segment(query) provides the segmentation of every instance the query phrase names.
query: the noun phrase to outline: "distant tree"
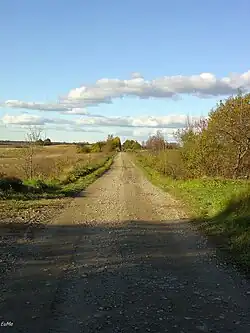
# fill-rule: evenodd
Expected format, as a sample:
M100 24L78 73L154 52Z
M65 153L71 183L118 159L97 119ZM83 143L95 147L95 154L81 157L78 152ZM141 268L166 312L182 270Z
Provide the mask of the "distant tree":
M52 144L51 140L48 138L46 138L43 142L44 147L45 146L48 146Z
M120 151L121 149L121 141L119 137L115 137L112 135L108 135L107 142L106 140L105 150L108 151L116 151L114 150Z
M85 144L77 144L76 149L78 154L79 153L90 153L91 151L90 146Z
M90 151L94 153L97 153L102 151L102 147L100 142L97 142L95 143L91 146Z
M123 144L122 146L123 150L137 150L141 149L141 145L135 140L126 140Z
M165 147L165 141L163 133L159 130L158 130L156 134L157 135L150 136L146 143L146 148L154 152L158 152L164 149Z
M107 141L99 141L99 145L100 145L102 152L104 147L105 147L106 143L106 142Z
M38 146L43 146L44 142L42 139L38 139L34 144Z
M38 152L40 143L44 144L42 138L41 140L42 133L42 129L38 127L32 125L26 135L26 142L23 149L23 156L22 154L23 163L21 164L21 168L22 168L27 178L31 179L36 176L37 166L35 163L35 156Z
M113 146L115 150L121 151L121 147L122 147L120 138L119 137L115 137L114 139L113 137Z
M167 142L165 143L166 149L178 149L179 147L178 143L176 142Z

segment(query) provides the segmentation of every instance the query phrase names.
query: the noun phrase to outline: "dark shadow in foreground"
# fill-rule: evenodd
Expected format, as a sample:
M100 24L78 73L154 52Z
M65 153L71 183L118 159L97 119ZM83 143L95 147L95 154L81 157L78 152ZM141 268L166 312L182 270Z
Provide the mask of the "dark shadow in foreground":
M8 238L1 250L1 258L6 261L2 275L0 320L13 322L12 332L130 332L134 331L146 333L149 328L151 332L193 332L210 329L214 331L227 332L241 328L241 332L246 332L248 318L244 316L250 303L244 298L244 289L241 277L230 277L225 267L219 265L211 246L203 242L199 234L190 232L190 227L186 219L177 221L125 221L119 224L105 223L95 226L73 225L49 226L42 230L36 230L28 235L29 239L17 238L8 246ZM225 307L230 315L223 319L218 318ZM25 231L20 229L19 237ZM236 328L235 323L241 321Z
M239 198L232 199L224 210L212 218L197 218L192 221L203 231L207 234L210 241L217 248L219 256L225 261L232 264L248 278L250 278L250 193L245 193Z

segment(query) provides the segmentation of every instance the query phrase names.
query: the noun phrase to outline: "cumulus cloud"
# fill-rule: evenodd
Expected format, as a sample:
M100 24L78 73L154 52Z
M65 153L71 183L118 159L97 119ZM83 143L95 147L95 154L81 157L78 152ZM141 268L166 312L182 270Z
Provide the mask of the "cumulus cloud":
M103 131L97 128L88 128L81 126L66 126L66 129L65 126L60 126L54 125L56 126L46 126L46 130L50 130L54 132L55 131L60 131L64 132L66 131L72 133L78 132L91 133L104 133Z
M176 129L172 128L152 128L146 127L144 128L132 128L128 130L124 130L116 132L116 135L131 137L144 138L148 137L150 135L155 135L159 129L163 135L167 138L169 137L173 137L173 133L177 132L176 131Z
M2 123L2 126L14 126L14 128L28 129L30 125L31 126L36 126L40 127L41 126L47 130L59 131L80 132L86 132L103 133L103 131L97 128L90 128L80 124L75 121L64 119L54 119L44 118L40 116L36 115L31 115L24 113L20 115L10 115L6 114L0 121L0 127Z
M59 112L68 111L72 110L73 106L74 105L68 106L70 105L65 105L62 103L55 103L49 104L51 103L45 104L47 103L29 102L25 102L17 100L7 100L0 106L4 107L13 108L28 109L32 110L49 111L55 111Z
M70 110L60 112L63 114L76 115L87 115L85 116L89 115L89 113L86 109L80 108L73 108Z
M167 116L150 116L128 117L91 117L76 119L76 123L84 125L102 126L113 127L135 127L162 128L180 128L184 127L186 123L187 117L186 115L171 115ZM193 121L197 120L201 117L190 117L190 120Z
M103 133L105 132L101 130L96 128L86 128L79 126L71 126L73 127L69 127L68 131L69 129L69 131L78 132L95 133Z
M105 78L99 79L93 84L87 85L70 90L66 96L60 97L57 103L48 103L26 102L15 100L9 100L1 104L2 107L19 108L46 111L55 111L63 113L76 114L87 114L83 108L91 106L97 106L104 103L109 105L116 98L122 98L127 96L136 97L143 99L152 98L169 98L177 100L181 96L186 94L195 96L199 98L206 98L231 95L236 93L240 89L245 92L250 90L250 70L241 74L230 74L229 76L220 78L211 73L202 73L197 75L185 76L181 75L171 76L165 76L147 81L141 74L136 72L132 73L131 78L123 80L119 79Z
M164 134L166 139L170 141L174 139L173 133L175 133L177 129L184 127L187 119L186 115L153 116L129 117L106 117L102 116L92 117L79 117L73 120L58 118L47 118L26 113L23 113L19 115L13 115L5 114L0 121L0 125L2 124L11 129L12 128L27 129L31 126L41 126L44 130L61 131L66 131L70 133L78 132L93 133L102 133L106 136L110 133L115 133L125 140L127 138L132 138L140 140L146 140L149 135L153 135L159 130ZM201 117L189 117L190 121L198 120Z
M76 119L50 118L46 118L38 115L34 115L26 113L23 113L19 115L12 115L6 114L2 117L1 122L6 125L10 124L15 125L44 125L48 124L63 125L69 125L79 127L87 127L91 126L96 127L109 127L138 128L171 128L175 129L184 127L186 123L187 117L186 115L151 116L125 117L108 117L97 115L99 116L80 117ZM193 121L197 120L201 117L190 117L190 120Z
M144 79L140 73L133 73L132 78L127 80L111 79L106 78L99 80L93 85L85 86L71 90L67 96L67 100L73 100L84 101L95 104L106 103L110 102L115 98L121 98L127 96L136 96L140 98L172 98L182 94L190 94L201 98L204 96L210 96L229 95L237 92L240 87L243 90L249 90L250 86L250 71L242 74L235 74L222 78L217 78L214 74L208 73L202 73L198 75L184 76L180 75L174 76L166 76L149 81Z
M38 115L33 115L25 113L19 115L11 115L7 114L1 119L2 123L7 126L23 128L25 129L32 125L41 126L47 130L72 132L99 133L105 133L106 136L110 132L114 132L125 139L129 137L140 140L145 140L150 135L155 134L157 130L161 130L167 139L171 141L173 138L173 134L177 129L185 126L186 122L186 115L155 116L131 117L82 117L72 120L57 118L51 119L42 117ZM190 117L190 121L199 119L199 117Z
M160 130L166 140L170 142L176 141L176 139L174 135L175 134L177 129L171 128L131 128L129 129L123 130L115 132L115 135L117 135L124 141L127 139L132 139L136 140L140 142L145 141L152 135L155 135L158 130Z
M25 113L24 113L20 115L11 115L7 114L3 116L2 120L3 124L10 125L36 125L55 124L75 124L75 122L70 120L64 119L50 119L42 117L37 115L33 115Z

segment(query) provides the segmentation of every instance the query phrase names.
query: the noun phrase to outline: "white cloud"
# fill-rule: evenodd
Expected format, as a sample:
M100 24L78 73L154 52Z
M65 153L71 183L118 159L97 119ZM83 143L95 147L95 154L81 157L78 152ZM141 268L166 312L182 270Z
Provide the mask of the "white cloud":
M180 94L191 94L198 97L207 96L229 95L233 93L236 93L238 88L249 90L250 86L250 71L242 74L235 74L228 77L218 78L214 74L208 73L202 73L198 75L186 76L179 75L175 76L166 76L149 81L144 79L140 73L132 73L132 78L128 80L108 79L107 78L99 80L93 85L85 86L71 90L66 98L69 100L76 100L84 102L84 101L96 104L109 102L114 98L128 96L136 96L142 98L172 98Z
M46 118L36 115L32 115L25 113L24 113L20 115L13 115L5 114L2 119L2 122L7 125L35 125L56 124L75 124L75 122L70 120L65 119L50 119Z
M83 109L90 106L96 106L104 103L109 105L116 98L122 98L128 96L132 96L144 99L151 98L170 98L178 100L182 94L189 94L200 98L204 98L220 96L225 96L237 93L239 88L243 91L250 91L250 70L242 74L232 74L227 77L219 78L211 73L202 73L198 75L185 76L181 75L173 76L165 76L151 80L145 80L141 74L136 72L132 73L132 77L127 80L104 78L97 80L95 84L80 87L70 90L67 96L59 98L59 102L53 103L26 102L15 100L9 100L1 104L2 107L19 108L46 111L56 111L61 113L78 114L88 114Z
M87 115L85 116L89 115L89 113L86 109L80 108L73 108L70 110L61 112L62 114L75 115Z
M46 130L60 131L75 132L81 132L92 133L90 132L99 133L103 133L103 131L97 128L90 128L77 123L78 122L65 119L52 119L44 118L40 116L36 115L31 115L24 113L20 115L12 116L7 114L3 116L3 117L0 121L0 125L2 124L9 128L18 128L23 130L27 129L31 126L36 126L41 127Z
M68 111L72 110L73 106L71 105L72 106L65 105L61 103L47 103L29 102L25 102L17 100L7 100L0 106L4 107L13 108L28 109L32 110L49 111L55 111L59 112Z
M172 136L173 132L174 132L177 130L173 128L142 128L138 128L133 130L133 135L137 137L144 137L150 135L155 135L159 129L163 135L167 137L168 135Z
M68 130L74 132L88 132L86 133L90 132L89 133L95 132L93 133L103 133L105 132L101 130L96 128L86 128L79 126L72 126L71 128L70 126Z
M164 136L165 140L169 142L177 141L174 135L174 133L176 133L177 128L148 128L144 127L146 128L133 128L117 131L114 134L119 136L123 142L127 139L132 139L136 140L140 142L145 141L152 135L155 135L158 130L160 130Z
M117 135L128 137L145 138L146 138L150 135L154 135L160 130L163 135L164 135L166 139L170 137L172 138L173 137L173 133L177 131L176 130L175 128L152 128L146 127L144 128L132 128L128 130L117 131L116 134Z
M128 117L104 117L104 116L81 118L76 120L76 124L87 125L99 126L116 127L137 127L141 128L145 127L150 128L179 128L184 127L186 123L187 117L186 115L171 115L167 116L150 116ZM190 117L190 120L196 121L201 117Z
M96 128L89 128L78 126L66 126L66 129L65 126L59 126L55 125L57 126L46 126L45 130L58 131L64 132L66 131L69 133L71 133L69 137L69 140L71 135L72 137L72 133L78 132L91 133L105 133L101 130Z
M138 72L133 72L132 75L131 75L133 79L139 78L143 78L143 76Z
M80 117L76 119L72 120L60 118L48 118L42 117L38 115L34 115L26 113L23 113L19 115L12 115L6 114L2 117L1 122L6 125L10 124L15 125L42 125L51 124L60 125L58 124L85 127L91 126L106 127L141 128L172 128L174 129L184 127L186 123L187 117L186 115L153 116L125 117L112 117L96 116ZM190 120L198 120L200 117L190 117Z
M132 138L141 141L147 139L149 135L154 135L159 129L164 135L167 141L174 141L173 133L178 129L184 127L186 123L187 115L152 116L130 117L106 117L102 116L92 117L79 117L73 120L58 118L47 118L26 113L23 113L19 115L13 115L5 114L0 121L0 125L2 124L11 131L13 129L29 129L29 126L35 125L40 127L44 130L53 132L58 131L70 133L66 137L69 141L76 132L91 133L102 133L104 137L111 133L120 136L122 140L126 140L128 138ZM197 120L201 117L190 117L191 122Z

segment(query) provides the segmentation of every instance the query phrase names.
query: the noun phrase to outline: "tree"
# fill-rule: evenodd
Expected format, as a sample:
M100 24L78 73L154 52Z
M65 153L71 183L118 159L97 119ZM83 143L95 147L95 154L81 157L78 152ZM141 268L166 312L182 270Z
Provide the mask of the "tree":
M108 135L107 142L106 140L105 150L108 151L116 151L114 150L120 151L121 149L121 142L119 137L115 137L112 135Z
M193 122L187 117L186 127L182 129L178 130L175 136L181 148L180 151L181 157L186 169L189 176L192 177L199 177L205 174L215 175L215 165L214 160L212 157L211 145L210 147L207 132L207 120L201 119L195 122Z
M178 149L179 147L178 143L176 142L167 142L165 143L166 149Z
M38 146L43 146L44 143L42 139L39 139L34 143Z
M90 150L92 151L90 152L97 153L102 151L102 147L100 142L98 142L92 145Z
M208 119L202 119L192 123L188 120L185 128L177 132L177 138L181 146L181 153L183 162L191 177L199 177L203 175L210 176L219 176L231 178L236 178L240 176L249 177L250 167L250 94L243 95L239 93L237 96L228 98L224 101L220 101L214 109L209 114Z
M43 142L44 146L48 146L52 144L51 140L48 138L46 138Z
M31 126L29 129L28 133L26 135L26 143L23 149L23 160L22 167L24 171L27 178L32 179L36 174L36 166L34 162L34 158L39 148L37 144L44 141L41 139L42 133L42 129L35 126Z
M114 150L121 151L121 141L119 137L115 137L114 139L113 137L113 144Z
M150 136L146 143L146 148L154 152L158 152L164 149L165 147L165 142L163 133L159 130L158 130L156 134L157 135Z
M235 97L231 97L224 101L220 101L216 109L211 111L209 115L208 132L215 142L222 147L224 153L227 152L227 156L230 161L232 174L234 178L238 177L246 167L246 165L250 166L250 98L250 94L243 95L240 93Z
M89 145L88 145L84 143L80 143L82 144L77 144L77 148L76 146L77 153L86 153L84 154L90 153L91 150Z
M127 140L123 143L122 148L123 146L123 150L137 150L141 149L141 145L135 140Z

